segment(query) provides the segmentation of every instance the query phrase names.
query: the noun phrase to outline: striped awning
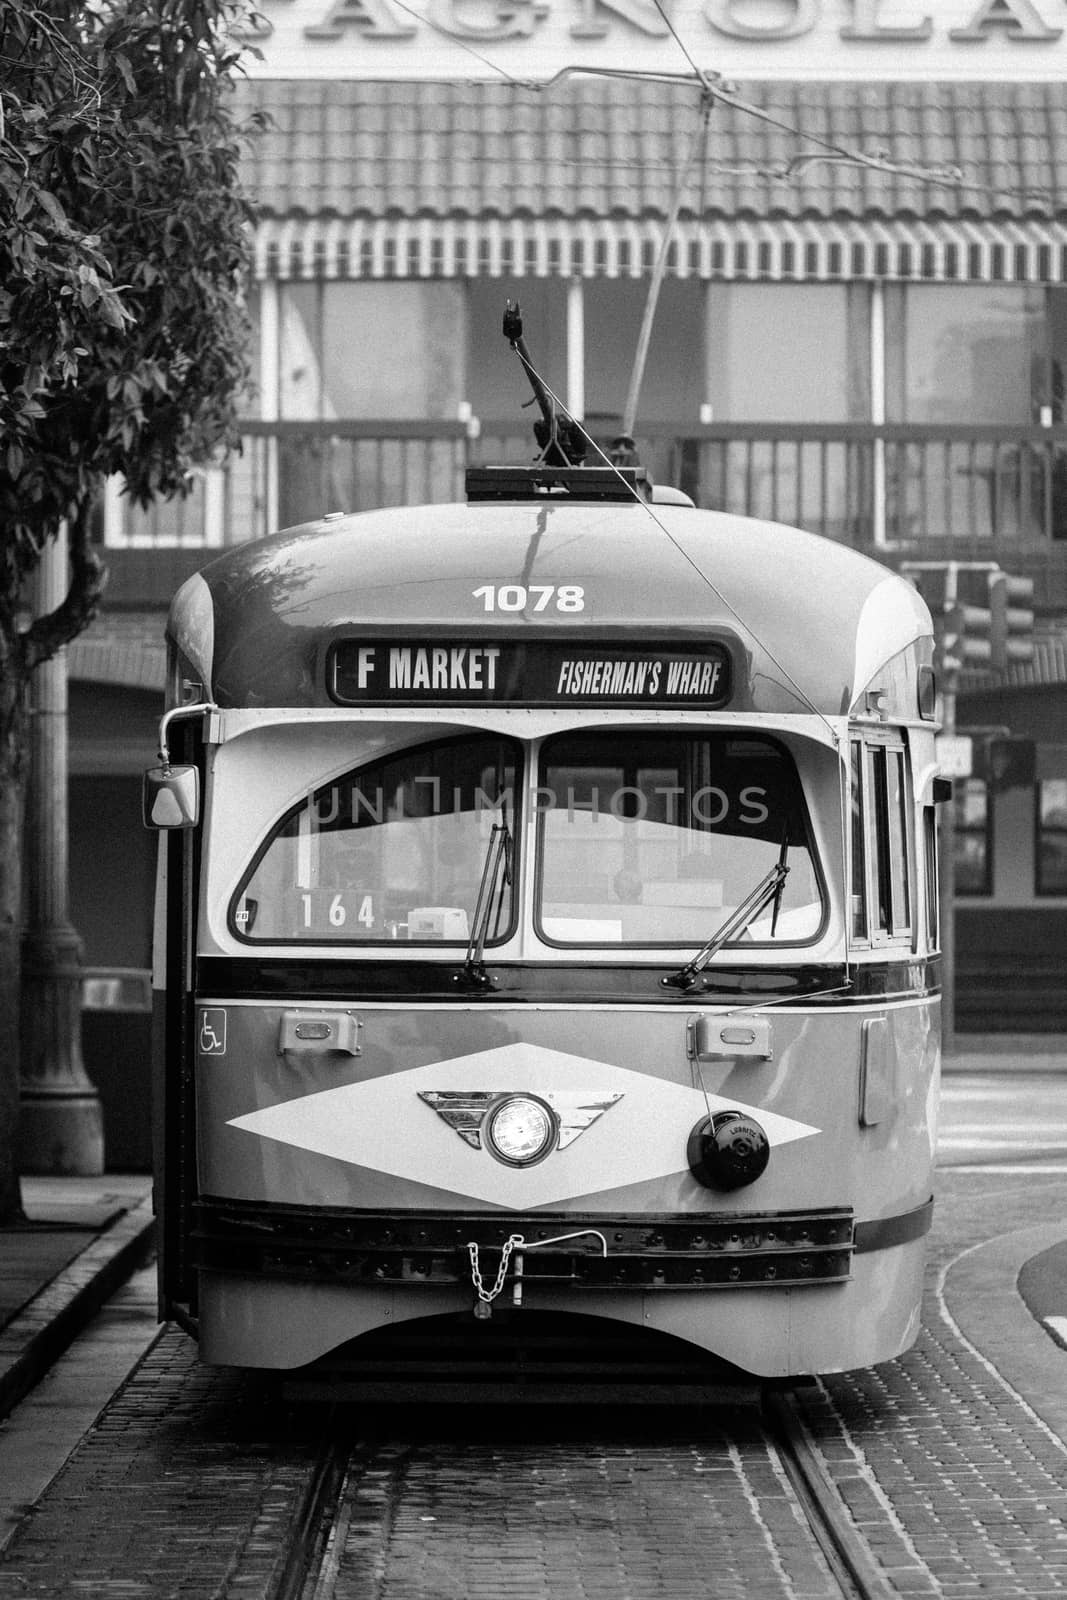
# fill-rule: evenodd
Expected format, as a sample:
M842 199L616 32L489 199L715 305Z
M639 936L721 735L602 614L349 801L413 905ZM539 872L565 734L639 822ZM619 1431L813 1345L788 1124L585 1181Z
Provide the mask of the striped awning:
M1067 283L1067 223L1051 219L795 219L682 219L676 227L666 268L671 277L734 281L882 281ZM255 232L256 278L333 280L482 277L638 278L648 274L659 252L663 223L654 218L348 217L261 217Z

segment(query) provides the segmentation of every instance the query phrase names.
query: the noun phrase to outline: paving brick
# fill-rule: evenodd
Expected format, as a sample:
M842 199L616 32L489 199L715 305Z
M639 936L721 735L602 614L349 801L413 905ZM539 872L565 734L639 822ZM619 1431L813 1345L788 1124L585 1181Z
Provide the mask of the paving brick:
M945 1323L931 1293L925 1311L923 1329L914 1350L900 1360L871 1371L828 1378L820 1388L802 1392L808 1424L846 1501L894 1584L904 1592L905 1575L894 1563L893 1542L868 1526L871 1499L881 1497L916 1558L947 1596L1061 1593L1067 1554L1067 1508L1061 1486L1067 1473L1067 1450L1035 1425L1028 1408L960 1342ZM980 1237L1002 1233L1034 1200L1015 1189L1007 1201L991 1196L987 1211L961 1204L935 1244L943 1260ZM870 1486L868 1494L857 1484L857 1466Z
M549 1425L510 1413L420 1427L388 1425L351 1480L349 1525L334 1600L501 1600L687 1600L706 1592L721 1600L830 1600L837 1590L752 1411L730 1410L656 1419L555 1416ZM0 1566L0 1600L78 1600L90 1596L240 1600L269 1593L278 1575L286 1530L309 1477L318 1435L311 1416L264 1403L265 1385L199 1368L190 1342L169 1332L85 1440L17 1536ZM896 1593L1033 1599L1067 1593L1067 1453L947 1326L931 1296L919 1342L905 1358L869 1372L844 1374L802 1391L804 1416L844 1502ZM934 1243L935 1265L987 1229L1011 1228L1019 1199L956 1212Z

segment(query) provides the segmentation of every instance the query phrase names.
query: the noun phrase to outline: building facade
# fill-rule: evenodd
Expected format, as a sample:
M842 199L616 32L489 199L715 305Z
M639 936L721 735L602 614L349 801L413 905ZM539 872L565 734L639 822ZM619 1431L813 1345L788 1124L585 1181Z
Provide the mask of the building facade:
M100 1000L136 996L149 958L152 851L137 818L139 775L153 754L165 608L176 585L223 546L333 511L459 497L467 463L533 458L527 382L500 329L505 302L517 301L540 373L595 439L608 444L636 403L634 433L646 466L705 505L801 524L885 560L993 564L1034 581L1037 646L1032 664L963 680L956 724L974 732L977 761L957 797L959 1027L1009 1031L1067 1026L1067 414L1067 28L1049 0L702 0L448 0L266 0L240 102L270 119L246 166L258 213L252 293L255 389L246 399L243 454L201 473L189 498L136 514L111 485L99 528L112 573L105 614L72 649L72 908ZM89 1070L107 1078L110 1030L137 1041L147 1019L122 1010L86 1022L105 1043L89 1052ZM644 367L634 368L652 283L659 285ZM1019 740L1008 770L994 772L991 751L1007 735Z

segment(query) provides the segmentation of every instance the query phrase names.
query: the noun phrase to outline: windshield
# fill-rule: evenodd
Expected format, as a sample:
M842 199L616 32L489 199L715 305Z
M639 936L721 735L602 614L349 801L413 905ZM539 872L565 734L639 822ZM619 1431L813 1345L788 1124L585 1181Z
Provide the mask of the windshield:
M823 920L823 894L813 857L800 783L790 754L772 740L751 734L717 733L624 735L623 730L609 734L570 734L548 741L543 749L540 785L539 927L547 941L560 944L703 945L778 862L785 842L789 868L778 907L768 906L732 941L779 945L809 942L817 936Z
M252 943L359 943L398 942L467 944L494 822L512 821L517 763L513 745L494 736L479 736L417 747L352 769L317 788L280 820L263 844L230 905L230 927L239 938ZM514 889L509 877L501 875L486 919L486 943L500 942L512 929Z

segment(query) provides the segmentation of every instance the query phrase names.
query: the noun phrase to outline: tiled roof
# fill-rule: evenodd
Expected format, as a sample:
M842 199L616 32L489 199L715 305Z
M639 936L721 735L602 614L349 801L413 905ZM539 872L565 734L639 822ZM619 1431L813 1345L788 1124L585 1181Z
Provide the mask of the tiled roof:
M571 78L542 91L509 83L255 80L240 85L243 105L268 112L274 121L245 165L250 189L265 216L662 218L668 210L677 174L700 118L698 95L691 85ZM774 122L732 105L716 102L707 126L705 151L680 214L685 217L1067 217L1067 86L1066 82L1022 84L838 83L786 82L738 86L737 95ZM815 137L852 152L881 154L935 172L959 167L963 182L886 173L830 158Z

